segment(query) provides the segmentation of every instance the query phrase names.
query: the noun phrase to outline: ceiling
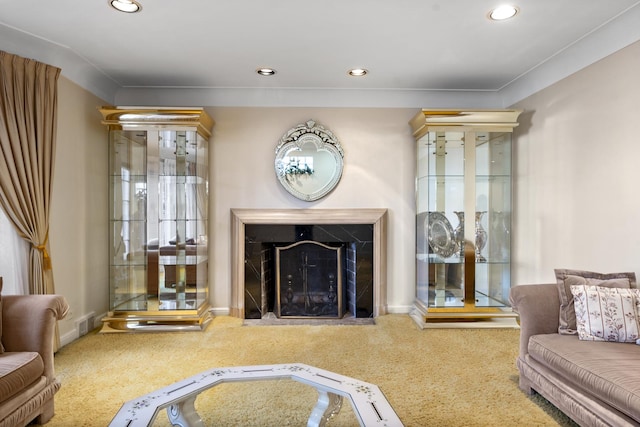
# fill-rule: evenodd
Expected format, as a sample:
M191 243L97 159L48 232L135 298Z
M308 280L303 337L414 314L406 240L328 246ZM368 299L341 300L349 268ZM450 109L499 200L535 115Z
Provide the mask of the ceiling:
M248 103L259 94L271 93L274 105L283 99L276 94L335 96L335 103L350 104L348 96L358 96L366 104L366 93L382 94L389 99L401 95L396 104L419 102L414 94L463 93L470 96L488 96L496 102L496 94L503 94L499 103L508 103L565 76L639 39L640 0L512 0L521 9L514 19L494 23L485 16L501 0L273 0L139 0L144 10L134 15L113 10L106 0L0 0L0 49L62 67L62 73L111 103L137 96L150 101L157 94L181 92L183 104L190 99L202 105L209 95L231 99L235 93ZM348 69L356 67L367 68L370 74L357 78L347 76ZM274 67L278 72L269 78L256 74L257 67ZM162 94L155 100L162 103Z

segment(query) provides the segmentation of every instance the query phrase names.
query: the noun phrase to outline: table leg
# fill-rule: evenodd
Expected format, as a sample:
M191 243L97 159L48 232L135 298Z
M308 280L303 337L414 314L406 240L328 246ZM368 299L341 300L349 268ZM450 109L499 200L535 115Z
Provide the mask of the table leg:
M199 415L196 411L194 405L197 395L189 398L176 404L172 405L167 408L167 415L172 426L185 427L205 427Z
M340 411L342 404L342 396L332 393L324 391L318 389L318 393L319 395L318 400L308 420L307 427L324 427L328 420Z

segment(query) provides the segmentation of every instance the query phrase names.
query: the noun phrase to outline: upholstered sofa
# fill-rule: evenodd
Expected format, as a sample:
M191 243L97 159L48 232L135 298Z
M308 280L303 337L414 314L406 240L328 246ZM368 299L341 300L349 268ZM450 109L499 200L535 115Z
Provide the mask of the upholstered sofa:
M64 297L53 295L2 295L0 301L1 318L0 325L1 342L0 365L0 427L24 426L35 420L40 424L44 424L54 416L54 395L60 387L60 383L56 379L54 373L54 358L53 343L56 321L63 318L69 309ZM2 287L2 280L0 276L0 291Z
M513 287L510 294L510 300L513 310L518 313L521 328L519 354L516 362L519 372L519 387L528 394L538 393L582 426L640 426L640 345L630 342L587 341L574 334L559 333L565 326L560 316L562 295L557 284L522 285Z

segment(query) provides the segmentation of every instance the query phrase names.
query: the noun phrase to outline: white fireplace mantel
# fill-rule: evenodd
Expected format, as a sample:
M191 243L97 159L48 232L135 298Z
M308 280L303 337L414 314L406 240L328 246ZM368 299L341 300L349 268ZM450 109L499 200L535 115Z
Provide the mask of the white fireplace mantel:
M231 209L231 282L232 280L230 314L235 317L244 318L245 314L244 291L245 287L244 278L245 224L303 225L352 224L369 224L373 225L374 257L373 286L374 290L373 313L374 317L386 314L387 310L386 231L387 209L368 209Z

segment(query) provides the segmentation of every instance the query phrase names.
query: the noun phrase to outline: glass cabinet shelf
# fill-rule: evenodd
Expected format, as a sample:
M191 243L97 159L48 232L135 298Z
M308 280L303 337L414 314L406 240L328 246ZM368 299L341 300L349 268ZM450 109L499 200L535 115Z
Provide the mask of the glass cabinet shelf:
M414 313L425 325L431 322L483 320L492 318L513 316L508 307L511 261L510 257L511 179L511 134L521 112L514 110L423 110L410 121L416 142L416 295Z
M209 139L214 121L202 109L102 107L103 123L109 127L110 291L110 311L103 321L103 332L175 330L203 330L211 320L208 296L208 221Z

